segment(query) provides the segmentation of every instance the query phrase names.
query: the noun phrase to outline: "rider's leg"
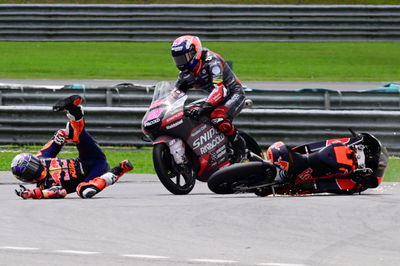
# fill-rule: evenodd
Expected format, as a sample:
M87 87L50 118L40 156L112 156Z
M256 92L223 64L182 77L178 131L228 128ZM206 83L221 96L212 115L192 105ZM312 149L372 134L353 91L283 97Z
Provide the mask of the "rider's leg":
M211 122L218 130L226 136L232 145L234 151L233 162L241 162L246 156L246 143L244 139L240 135L232 123L232 119L238 114L239 114L244 104L244 95L233 95L216 108L213 111L210 115Z
M67 117L69 118L69 122L67 124L65 132L67 136L67 140L75 142L79 153L79 157L83 162L96 160L103 161L107 160L105 156L101 149L96 142L91 136L85 129L85 125L84 114L83 109L81 105L84 101L82 97L78 95L73 95L66 98L57 101L53 108L54 111L67 111Z
M79 144L79 139L80 135L84 129L85 125L83 117L84 113L81 104L85 101L82 97L78 95L73 95L66 98L58 100L53 106L53 111L67 111L67 116L69 120L66 127L66 134L68 138L67 140L72 141Z
M239 134L232 123L232 121L226 117L224 113L226 109L223 105L215 109L210 115L211 123L222 133L226 136L232 145L234 151L233 160L235 162L241 162L245 158L246 154L246 142Z
M128 160L124 160L117 166L112 169L108 172L87 182L83 182L79 184L76 190L78 195L83 198L90 198L98 193L108 186L113 184L117 182L122 175L127 172L132 170L134 168L132 163Z
M277 177L276 181L287 184L294 184L296 176L301 173L308 168L307 158L299 153L292 151L284 142L280 141L272 144L268 149L266 153L267 159L277 167L281 171L277 171L282 174L280 174L280 180Z
M106 156L93 138L85 129L85 122L83 109L81 105L83 98L78 95L73 95L58 101L53 107L53 111L58 111L67 110L67 116L70 120L67 124L66 130L67 140L75 142L83 168L86 177L85 182L100 176L107 172L109 170L109 166L106 160Z

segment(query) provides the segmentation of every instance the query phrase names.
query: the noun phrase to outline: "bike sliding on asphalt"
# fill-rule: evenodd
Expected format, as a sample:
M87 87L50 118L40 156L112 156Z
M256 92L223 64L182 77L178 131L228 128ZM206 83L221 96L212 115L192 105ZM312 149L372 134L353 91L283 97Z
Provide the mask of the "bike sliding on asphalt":
M376 137L368 133L354 133L351 129L352 137L321 141L290 148L282 142L276 142L268 148L266 156L267 160L261 159L257 162L251 162L229 166L212 174L208 181L209 189L218 194L253 193L260 196L277 195L295 195L321 193L326 192L340 194L347 194L360 193L369 188L376 188L382 182L388 161L388 154L385 148Z

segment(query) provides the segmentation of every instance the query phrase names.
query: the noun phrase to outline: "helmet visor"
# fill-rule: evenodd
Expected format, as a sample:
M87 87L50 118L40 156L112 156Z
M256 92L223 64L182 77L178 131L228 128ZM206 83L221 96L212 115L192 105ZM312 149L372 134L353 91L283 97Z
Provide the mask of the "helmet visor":
M178 68L184 66L188 65L189 63L192 59L194 55L190 52L187 52L187 53L180 55L173 56L174 61L176 65Z
M32 156L29 161L25 168L25 170L19 175L19 179L22 181L27 182L37 182L41 176L41 174L44 169L43 165L42 164L39 159L35 156Z

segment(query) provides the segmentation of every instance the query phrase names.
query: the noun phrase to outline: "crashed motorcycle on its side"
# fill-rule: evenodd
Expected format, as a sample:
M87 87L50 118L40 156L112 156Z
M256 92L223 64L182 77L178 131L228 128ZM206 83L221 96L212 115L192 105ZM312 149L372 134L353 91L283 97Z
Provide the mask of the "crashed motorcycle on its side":
M275 143L268 150L266 156L268 160L261 159L257 162L251 162L243 164L235 164L215 172L209 179L208 183L209 189L218 194L251 193L261 196L276 195L292 195L321 193L326 192L340 194L347 194L360 193L369 188L376 188L383 179L388 160L388 154L386 149L377 138L368 133L357 134L351 130L353 137L326 140L290 148L282 142Z
M156 84L151 104L143 118L142 123L142 130L147 139L153 142L153 160L155 169L158 177L161 182L171 193L179 195L188 194L193 189L196 179L205 182L217 170L232 164L233 152L231 145L226 136L213 127L207 116L200 117L197 121L185 115L185 110L201 105L205 99L202 99L185 106L185 102L188 97L184 92L174 88L167 82L161 82ZM256 141L246 133L239 130L239 133L246 142L247 150L253 155L262 156L262 152Z

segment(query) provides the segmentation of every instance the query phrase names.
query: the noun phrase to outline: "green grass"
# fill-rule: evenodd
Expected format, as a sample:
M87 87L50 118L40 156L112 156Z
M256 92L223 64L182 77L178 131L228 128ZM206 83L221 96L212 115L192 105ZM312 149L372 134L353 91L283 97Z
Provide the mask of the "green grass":
M400 42L337 42L317 43L253 42L203 42L205 46L219 53L227 60L233 61L235 72L241 80L298 81L398 81L400 76ZM58 79L139 79L174 80L177 76L177 71L170 56L170 43L165 42L0 42L0 78L19 78L26 79L35 78Z
M121 161L128 158L135 166L133 173L141 173L154 174L155 172L153 165L151 148L138 149L133 147L103 147L104 152L111 167L115 166ZM7 146L5 147L0 147L0 171L9 171L12 158L19 153L24 152L36 153L41 147L37 146L25 146L20 147L14 146ZM385 176L384 181L389 182L400 182L400 157L390 157L389 164ZM68 158L77 157L77 153L74 147L70 146L66 146L58 156L61 158Z
M400 182L400 158L398 157L391 157L386 171L384 181L391 182Z
M62 3L85 4L111 4L109 3L118 4L186 4L275 4L273 5L282 4L341 4L377 4L381 5L386 4L399 4L400 2L399 0L115 0L111 1L107 0L1 0L0 3L23 3L27 4L32 3Z
M133 163L135 167L133 173L145 173L154 174L155 172L152 162L152 153L150 148L139 149L132 147L103 147L103 150L111 167L117 166L119 162L125 159L129 159ZM9 171L11 162L15 155L23 152L27 152L35 154L41 147L37 146L7 146L5 147L0 147L0 171ZM58 156L60 158L73 158L78 156L76 149L73 145L69 145L64 147L62 151Z

